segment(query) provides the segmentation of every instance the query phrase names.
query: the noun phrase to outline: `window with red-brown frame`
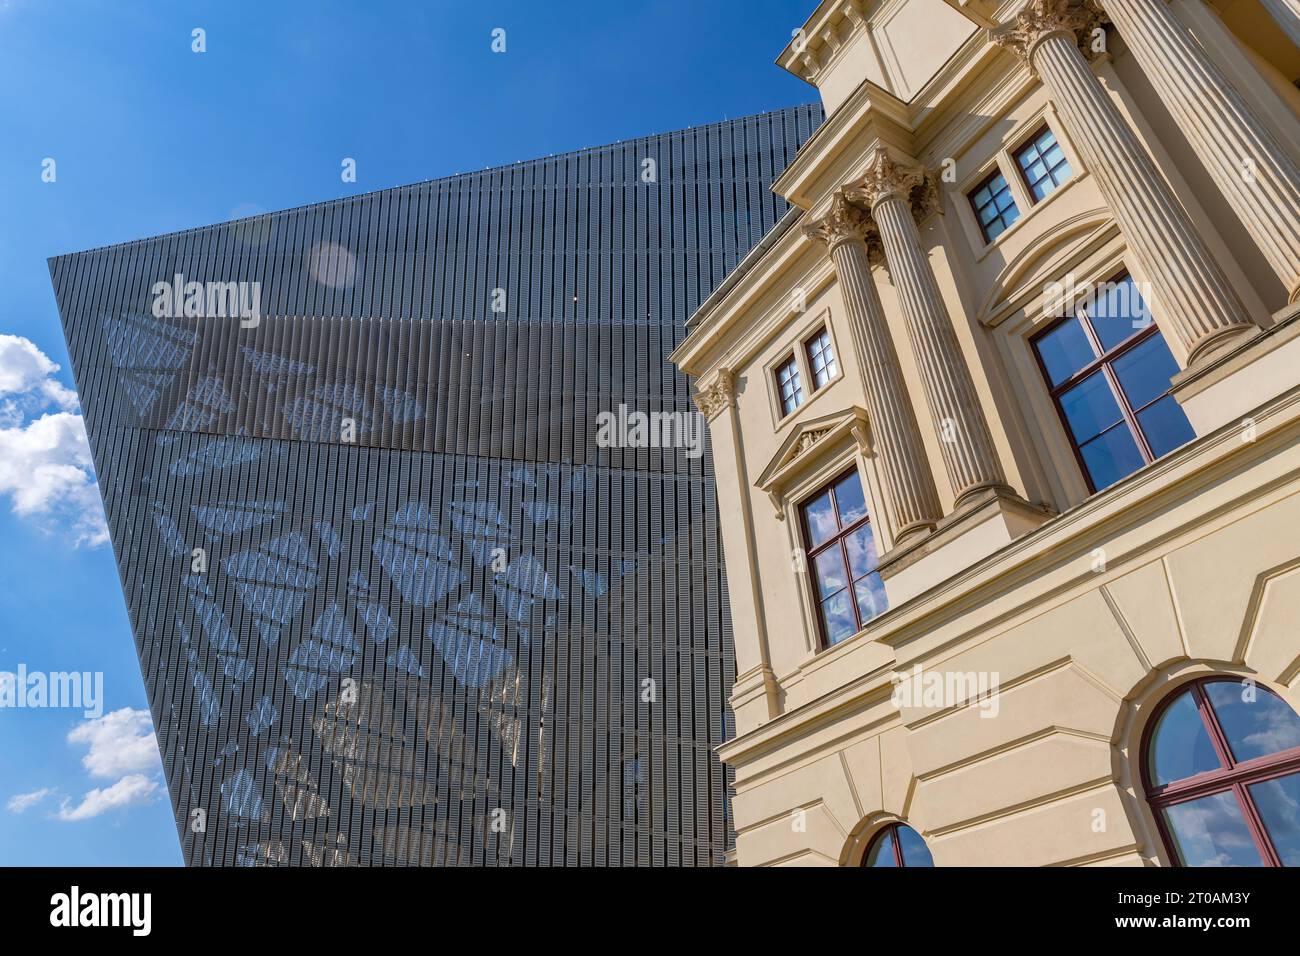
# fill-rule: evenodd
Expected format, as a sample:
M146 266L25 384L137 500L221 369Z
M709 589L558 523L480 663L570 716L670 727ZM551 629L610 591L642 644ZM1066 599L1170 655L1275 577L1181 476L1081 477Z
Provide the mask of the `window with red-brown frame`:
M865 868L909 867L915 868L934 867L933 859L922 837L913 828L902 823L891 823L876 834L863 857L861 866Z
M1146 729L1142 749L1144 787L1170 858L1180 866L1292 866L1300 864L1300 728L1300 718L1284 699L1252 682L1228 677L1209 677L1184 686L1163 702Z
M882 580L876 571L877 551L860 477L856 468L852 468L821 489L799 508L822 641L828 647L856 634L867 622L888 608Z
M1195 437L1184 412L1170 393L1170 379L1179 369L1131 277L1122 275L1102 285L1075 311L1033 338L1032 345L1048 389L1091 492L1100 491Z

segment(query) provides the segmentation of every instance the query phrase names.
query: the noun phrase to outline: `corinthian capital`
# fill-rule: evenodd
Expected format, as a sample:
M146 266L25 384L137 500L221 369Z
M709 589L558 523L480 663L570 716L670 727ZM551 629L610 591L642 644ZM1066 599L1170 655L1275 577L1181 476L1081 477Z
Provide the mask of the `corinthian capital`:
M1029 0L1015 18L1000 26L989 30L989 39L994 43L1010 49L1032 67L1032 54L1042 40L1058 34L1069 34L1081 47L1093 29L1105 21L1105 16L1095 0Z
M711 420L734 403L734 378L730 369L722 368L707 384L700 386L694 398L695 403L707 422Z
M925 171L919 166L896 161L884 146L876 148L866 173L856 181L844 187L843 191L848 201L873 210L881 202L890 198L897 198L910 204L912 191L925 184Z
M803 225L803 233L809 238L824 243L831 248L846 240L853 238L867 239L874 234L875 229L866 212L849 202L841 190L834 195L830 211L823 217Z

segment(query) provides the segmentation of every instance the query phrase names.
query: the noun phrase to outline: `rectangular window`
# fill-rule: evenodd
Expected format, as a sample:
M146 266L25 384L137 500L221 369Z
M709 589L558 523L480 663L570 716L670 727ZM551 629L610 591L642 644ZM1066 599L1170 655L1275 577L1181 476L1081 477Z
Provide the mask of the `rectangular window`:
M805 399L798 366L795 357L791 356L787 361L776 368L776 377L781 406L783 415L788 415L801 405Z
M1179 369L1131 278L1126 276L1102 285L1075 314L1058 322L1034 339L1033 345L1052 396L1091 490L1100 491L1195 437L1186 416L1170 392L1170 379Z
M810 368L814 384L814 390L821 388L837 375L838 369L828 329L822 328L805 343Z
M996 171L969 194L969 199L983 234L986 241L991 242L1019 218L1019 211L1006 180L1000 171Z
M1072 170L1051 129L1045 126L1014 155L1024 180L1035 202L1041 200L1070 178Z
M867 622L887 609L888 605L880 575L876 573L877 557L876 547L858 471L854 468L817 493L800 509L820 627L825 645L833 645L857 633Z

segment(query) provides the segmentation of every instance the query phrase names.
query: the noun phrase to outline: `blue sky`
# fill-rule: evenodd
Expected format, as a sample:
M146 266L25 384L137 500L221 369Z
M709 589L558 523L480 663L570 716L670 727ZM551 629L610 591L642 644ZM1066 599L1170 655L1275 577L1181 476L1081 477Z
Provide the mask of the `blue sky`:
M0 671L98 671L105 675L101 718L70 709L0 708L0 865L180 865L181 858L147 717L147 704L111 551L103 544L98 499L87 473L84 440L45 260L53 255L810 101L816 92L771 63L814 4L776 0L566 2L253 0L121 2L0 0L0 344ZM344 184L339 175L343 157L357 160L357 182ZM505 29L506 53L491 52L493 29ZM191 51L193 29L206 30L206 53ZM54 159L54 182L42 181L44 160Z

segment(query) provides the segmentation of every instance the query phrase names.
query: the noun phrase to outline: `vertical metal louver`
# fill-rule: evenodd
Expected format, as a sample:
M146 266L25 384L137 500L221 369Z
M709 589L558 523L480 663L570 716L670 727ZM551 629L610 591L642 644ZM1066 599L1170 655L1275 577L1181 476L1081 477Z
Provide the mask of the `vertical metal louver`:
M687 381L666 361L692 312L785 210L767 187L822 118L818 107L800 107L52 259L51 269L185 856L191 865L236 864L720 864L729 842L726 775L712 751L732 728L726 700L735 674L710 459L659 447L598 447L595 422L600 411L693 413ZM260 283L261 321L246 329L235 317L156 316L154 286L179 275L194 283ZM642 181L643 159L655 160L656 182Z

